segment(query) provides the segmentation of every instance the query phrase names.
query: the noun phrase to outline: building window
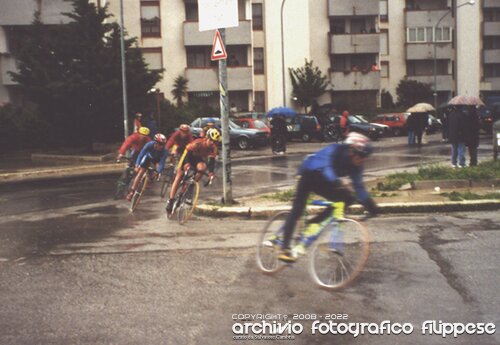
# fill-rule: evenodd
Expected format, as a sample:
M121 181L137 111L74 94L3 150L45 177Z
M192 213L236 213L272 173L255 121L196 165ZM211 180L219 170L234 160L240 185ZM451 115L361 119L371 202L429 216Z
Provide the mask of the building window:
M254 111L259 112L265 112L265 92L263 91L255 91L255 93L254 98L255 96L254 103Z
M500 64L485 64L484 67L484 76L487 77L500 77Z
M388 78L389 76L389 62L387 61L381 61L381 64L380 77L384 78Z
M191 47L186 47L187 61L187 68L209 68L217 66L217 61L211 61L210 57L211 55L211 46L195 46Z
M439 27L435 29L435 41L438 42L451 42L452 38L451 32L452 32L450 27Z
M412 28L407 28L407 43L416 43L435 42L452 42L452 27L440 27L436 28L432 27L414 27Z
M388 34L388 30L382 30L381 29L379 38L380 42L380 54L383 55L388 55L389 53Z
M383 22L387 22L388 20L388 0L381 0L379 1L379 5L380 21Z
M255 3L253 4L252 5L252 26L253 30L263 30L263 8L261 3Z
M198 6L197 2L191 3L193 2L187 2L185 3L186 21L192 21L196 22L199 21L198 14Z
M162 54L162 49L160 48L142 48L142 51L143 57L150 70L159 70L163 69Z
M141 33L143 37L161 37L161 29L160 10L159 1L145 1L141 3Z
M484 21L487 22L496 22L500 21L500 8L489 8L483 10Z
M484 49L500 49L500 36L487 36L485 37L484 38Z
M254 47L253 52L254 73L255 74L264 74L264 49L262 48L255 48Z

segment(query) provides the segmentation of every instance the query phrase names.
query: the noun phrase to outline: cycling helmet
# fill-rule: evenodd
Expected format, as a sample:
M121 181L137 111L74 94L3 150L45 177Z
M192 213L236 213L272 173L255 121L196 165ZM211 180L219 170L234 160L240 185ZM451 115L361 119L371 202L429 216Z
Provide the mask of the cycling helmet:
M161 144L165 144L167 141L166 137L163 134L159 133L154 136L154 141Z
M345 139L344 143L350 146L353 151L363 157L367 157L373 152L373 148L368 137L356 132L350 132Z
M146 136L150 134L150 132L149 128L145 127L141 127L138 129L138 133L142 135Z
M220 132L216 129L214 128L212 128L208 130L206 134L207 137L214 141L221 141L221 136Z
M189 125L185 124L181 124L179 127L179 130L183 132L188 132L190 129Z

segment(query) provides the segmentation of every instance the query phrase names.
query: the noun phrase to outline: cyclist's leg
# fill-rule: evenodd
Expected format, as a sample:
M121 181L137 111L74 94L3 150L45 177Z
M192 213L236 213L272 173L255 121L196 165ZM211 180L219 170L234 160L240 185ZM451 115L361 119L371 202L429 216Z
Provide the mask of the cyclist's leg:
M204 173L207 168L207 166L205 162L203 161L201 161L196 164L196 166L197 172L195 178L196 181L198 182L201 178L203 175L203 171Z
M291 240L295 226L297 221L302 215L306 205L307 199L311 190L311 172L305 171L299 181L297 185L296 192L293 204L292 209L285 223L284 228L284 240L282 248L285 249L289 249Z

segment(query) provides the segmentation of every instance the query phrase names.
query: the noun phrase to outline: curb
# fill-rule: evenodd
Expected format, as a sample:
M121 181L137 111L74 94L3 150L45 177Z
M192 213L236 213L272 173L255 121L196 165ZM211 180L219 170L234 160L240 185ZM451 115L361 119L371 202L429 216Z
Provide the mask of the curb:
M67 178L81 176L112 174L121 173L127 165L123 163L110 163L108 164L104 164L81 166L61 168L39 169L25 170L21 172L4 173L0 174L0 184L44 180L58 178Z
M433 202L393 203L382 203L378 204L381 214L410 213L427 213L446 212L469 211L479 211L496 210L500 209L500 200L469 200L465 201ZM250 219L264 219L269 217L276 212L285 211L290 211L291 205L285 205L265 207L266 206L244 207L228 207L208 205L203 204L196 207L195 214L217 218L224 217L236 217ZM360 205L353 205L347 209L347 214L362 214L364 208ZM314 206L309 206L308 210L314 213L323 209L322 207Z

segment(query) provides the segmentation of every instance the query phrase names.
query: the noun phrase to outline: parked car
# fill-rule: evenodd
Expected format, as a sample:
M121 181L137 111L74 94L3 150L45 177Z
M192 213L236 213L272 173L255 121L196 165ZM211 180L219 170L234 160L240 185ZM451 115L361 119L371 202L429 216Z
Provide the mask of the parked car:
M356 114L353 116L360 120L360 121L364 123L368 123L373 125L382 130L380 137L381 136L388 136L390 132L390 127L387 125L382 124L378 123L374 123L367 120L364 115L360 115Z
M432 115L429 114L428 117L428 122L429 124L427 128L426 129L426 134L432 134L440 131L442 127L442 125L441 120L438 119Z
M254 112L240 112L232 115L232 119L235 120L241 118L249 118L259 120L267 124L268 120L266 116L266 113Z
M374 122L386 125L390 128L393 135L398 136L406 134L407 130L406 121L410 113L389 113L387 114L383 114L377 115Z
M317 119L316 116L303 114L296 114L298 115L287 117L285 118L287 123L288 137L289 140L296 139L300 139L305 142L310 142L313 138L319 140L323 140L322 128Z
M268 141L268 136L266 131L258 129L243 128L234 123L233 121L229 120L229 127L230 141L231 145L236 145L240 150L245 150L253 146L267 145ZM210 118L205 117L195 119L190 125L194 137L199 137L202 130L206 125ZM220 129L221 125L220 119L216 118L215 121L215 126Z
M234 118L233 121L238 125L243 128L248 128L261 130L265 131L268 135L266 136L270 137L271 130L270 129L263 121L257 119L251 118L247 118L241 117L243 118Z
M353 115L349 115L348 122L349 130L353 132L357 132L367 136L373 140L377 140L384 135L383 129L373 124L361 121L360 119ZM335 125L340 126L340 120L343 115L332 115L332 119Z

